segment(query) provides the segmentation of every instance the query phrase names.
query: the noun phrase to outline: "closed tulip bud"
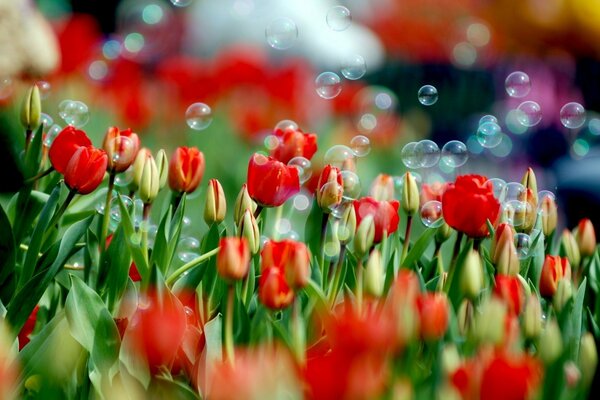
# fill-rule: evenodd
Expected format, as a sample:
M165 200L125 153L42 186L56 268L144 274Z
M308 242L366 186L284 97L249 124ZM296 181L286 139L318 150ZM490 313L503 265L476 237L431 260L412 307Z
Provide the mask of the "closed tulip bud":
M594 227L591 221L587 218L580 221L576 230L575 235L576 242L577 242L580 254L583 257L588 257L594 254L596 247L596 237Z
M536 204L538 203L538 197L537 192L538 194L537 185L537 180L534 172L532 168L530 166L525 173L522 179L521 183L525 188L530 190Z
M547 255L544 261L540 277L539 288L540 294L545 297L552 297L556 293L558 284L559 281L564 278L570 280L571 278L571 269L569 261L566 257Z
M560 330L557 321L553 320L548 322L544 330L541 335L538 348L538 353L543 362L547 364L553 363L561 354L563 350L563 344Z
M169 186L175 192L184 193L191 193L195 191L202 179L205 168L204 154L195 147L178 147L174 152L169 164L168 178Z
M160 149L157 154L156 161L157 166L159 174L159 187L160 189L164 188L167 182L169 166L167 157L165 149Z
M333 208L341 203L343 194L343 179L339 168L330 165L326 165L323 170L319 178L315 195L316 197L317 203L324 213L329 213Z
M137 155L132 166L133 170L133 177L129 187L131 191L137 191L139 187L139 182L141 182L141 176L143 172L144 165L147 157L152 157L151 151L147 148L143 148L139 150Z
M505 324L507 313L507 307L505 303L496 297L489 297L481 306L479 311L475 316L473 323L473 327L471 331L476 339L481 343L486 343L494 345L499 345L504 341L505 333Z
M394 182L393 178L389 175L383 174L379 174L374 180L371 185L368 195L379 201L386 201L393 200L395 188Z
M337 235L338 239L341 244L346 244L351 241L354 237L356 229L357 222L355 209L352 204L348 204L344 207L342 215L336 226L337 228Z
M491 243L491 247L490 252L492 263L496 264L502 250L506 243L514 243L514 232L512 226L508 223L501 223L497 228L494 235L493 241Z
M555 310L559 313L561 312L567 302L572 298L573 294L573 290L571 281L567 279L563 278L558 281L557 290L552 299L552 302Z
M449 320L449 316L448 312L449 306L448 299L445 294L428 292L420 295L417 299L417 307L419 314L421 338L428 341L441 339L445 334L448 328Z
M306 286L310 278L310 254L306 245L302 242L291 241L288 241L290 249L288 253L287 260L284 267L286 279L292 289L300 289Z
M123 172L132 165L136 157L140 147L140 140L137 134L133 133L131 129L127 129L122 131L115 127L109 127L103 139L103 148L106 152L108 156L108 169L117 172Z
M143 148L138 154L134 163L134 180L138 190L138 195L145 204L151 203L156 197L159 191L159 175L155 160L149 150Z
M443 243L450 238L450 237L454 231L449 225L444 222L443 222L441 226L437 229L435 236L435 242L439 244Z
M481 258L478 252L474 250L470 250L464 262L460 279L460 288L462 293L466 298L473 299L479 295L483 285L483 268Z
M370 249L373 244L375 233L375 228L373 216L369 215L363 218L358 227L354 239L354 250L357 256L357 257L361 258L368 253Z
M536 295L529 295L526 301L523 318L523 323L522 325L524 337L528 339L536 339L540 335L542 328L542 311L540 301Z
M514 276L498 274L495 279L495 285L493 289L493 294L497 297L505 302L511 315L518 315L520 314L525 296L523 292L523 287L518 277Z
M283 309L291 304L294 298L294 291L289 286L280 268L276 267L268 267L262 271L259 281L258 297L261 302L268 308L275 310Z
M419 210L420 200L419 190L416 181L414 177L410 172L406 172L403 177L403 183L402 198L401 205L404 211L409 215L413 215Z
M442 369L445 377L451 374L461 365L461 358L456 345L452 344L446 344L442 350L441 359Z
M518 229L520 231L529 233L533 229L537 215L537 193L534 193L531 189L527 188L519 200L521 201L522 206L517 208L514 213L513 218L514 223L519 222Z
M598 362L598 354L595 341L593 336L590 332L586 332L581 338L579 352L579 363L582 374L582 378L583 382L586 387L590 385L594 377Z
M219 250L217 256L217 270L220 276L226 280L235 281L244 278L247 274L249 269L250 253L248 244L245 238L231 237L225 237L220 239L219 246Z
M34 84L28 90L23 103L21 110L21 122L25 129L29 131L33 131L35 129L40 125L41 113L41 101L40 94L38 86Z
M496 266L498 273L505 275L517 275L520 268L520 263L517 254L516 248L514 243L514 239L512 227L508 223L503 223L497 229L493 240L491 253L493 262Z
M238 226L238 236L243 237L247 240L250 250L252 254L256 254L260 247L260 234L258 225L254 216L252 212L248 208L244 213L239 225Z
M542 230L545 236L549 235L555 231L557 225L558 217L557 206L555 200L552 196L545 196L541 202L541 208L542 226Z
M381 253L376 249L371 252L366 266L365 285L365 289L366 293L374 297L379 297L382 295L384 282L384 274L383 263Z
M574 268L578 268L580 263L581 257L577 243L573 234L568 229L564 229L562 235L561 234L560 251L561 255L567 257L571 266Z
M472 324L473 316L473 305L471 301L465 299L461 303L458 310L457 314L457 318L458 328L461 335L465 336L469 330Z
M243 217L246 210L249 209L252 214L256 211L257 205L252 199L249 194L247 189L247 185L243 184L241 189L236 199L234 207L234 220L236 225L239 225L241 220Z
M225 219L226 211L226 201L222 186L217 179L211 179L208 185L207 196L204 211L204 220L209 226L215 223L220 223Z
M80 194L87 194L93 192L101 183L105 174L107 166L107 155L103 150L88 146L87 147L81 146L75 152L72 156L67 165L64 174L65 184L72 190Z

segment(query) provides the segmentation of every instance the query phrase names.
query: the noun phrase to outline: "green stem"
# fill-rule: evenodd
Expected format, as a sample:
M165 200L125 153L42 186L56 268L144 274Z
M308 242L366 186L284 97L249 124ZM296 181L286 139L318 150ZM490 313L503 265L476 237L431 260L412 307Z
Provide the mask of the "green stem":
M77 193L75 190L70 190L64 202L59 209L53 216L50 221L48 225L48 229L54 226L59 220L63 215L72 200Z
M24 183L27 185L33 183L38 180L48 175L55 170L54 169L53 167L49 167L49 168L41 172L36 175L25 180Z
M109 175L108 188L104 208L104 212L102 222L100 241L99 243L102 252L104 252L106 248L106 239L108 234L108 230L110 214L110 205L112 197L112 192L114 188L114 185L116 174L114 170L110 170Z
M407 216L407 223L405 233L404 241L402 250L401 263L401 265L404 261L406 257L409 248L411 231L412 224L412 220L413 220L411 215Z
M338 262L335 268L335 272L333 280L329 287L329 293L328 300L332 307L335 305L335 300L337 296L340 281L342 272L343 264L344 259L346 251L346 245L342 243L341 247Z
M172 215L174 215L181 202L183 195L183 193L177 193L173 192L172 195L172 201L171 203L173 207L172 208Z
M224 342L222 350L223 352L223 358L227 363L228 361L231 365L235 364L234 346L233 339L233 323L234 301L234 287L230 284L228 287L228 292L226 308L225 323Z
M149 216L151 207L151 203L145 203L143 210L143 218L142 227L140 228L141 232L141 242L143 255L145 259L147 266L149 261L148 248L148 238L149 220Z
M279 238L279 227L280 221L282 217L283 211L283 205L281 206L276 207L275 212L275 218L273 222L272 235L272 236L274 240L278 240Z
M26 135L25 144L24 151L25 149L25 154L28 152L29 146L31 142L32 138L32 130L30 129L26 129Z
M187 271L197 266L206 260L213 256L217 254L219 250L218 247L205 253L199 256L185 264L172 273L166 280L166 284L170 286L176 281L178 277Z
M292 319L291 323L292 327L293 343L293 349L295 357L297 362L299 366L304 366L306 362L306 342L303 321L301 314L300 300L297 295L294 300L292 312Z
M460 247L463 236L463 232L458 232L457 235L456 240L454 244L453 252L450 264L446 281L443 288L445 293L448 293L450 288L453 277L456 267L457 258L460 251Z
M325 258L324 249L327 230L327 226L329 217L329 214L323 212L322 216L320 236L319 255L319 265L321 274L323 281L325 280L324 275L324 270Z
M362 315L363 301L363 277L364 279L363 263L360 259L356 267L356 292L357 304L358 316Z

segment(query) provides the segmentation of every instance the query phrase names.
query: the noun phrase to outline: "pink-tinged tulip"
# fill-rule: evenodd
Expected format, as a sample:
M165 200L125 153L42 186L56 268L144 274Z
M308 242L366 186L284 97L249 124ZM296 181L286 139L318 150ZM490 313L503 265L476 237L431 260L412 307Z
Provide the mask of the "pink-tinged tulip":
M261 269L263 270L272 267L278 267L283 271L287 283L291 288L296 289L306 286L310 277L310 255L305 243L287 239L282 241L267 241L261 253Z
M305 133L299 129L288 128L284 129L276 129L274 133L279 140L278 146L272 150L271 155L274 158L286 164L295 157L303 157L310 160L317 150L317 138L316 134L310 133Z
M103 148L106 152L108 156L108 169L117 172L123 172L132 165L140 148L140 140L137 134L128 129L120 131L117 127L109 127L103 141Z
M299 192L300 188L298 169L292 166L289 166L271 157L256 153L250 159L248 168L247 185L249 195L255 201L262 206L267 207L274 207L282 205L288 199Z
M566 257L547 255L544 261L540 278L539 287L540 294L545 297L552 297L556 292L560 280L564 278L569 279L571 278L571 269L569 261Z
M178 147L174 152L169 164L169 169L168 180L170 188L175 192L182 193L191 193L196 190L202 179L205 168L205 162L203 153L194 147Z
M435 182L430 184L424 183L421 185L420 202L421 206L426 203L430 201L442 201L442 197L444 193L448 186L448 183L444 182Z
M323 169L319 177L317 187L315 193L317 203L322 210L327 213L334 207L341 203L343 194L343 180L340 169L328 164Z
M428 292L419 295L416 300L417 308L419 315L421 337L426 340L438 340L442 338L448 329L449 319L448 311L449 305L447 297L441 293L436 293Z
M379 243L383 239L384 231L387 237L398 229L399 217L398 213L399 203L397 200L387 201L378 201L370 197L365 197L354 201L354 207L356 212L357 226L360 226L361 221L369 215L373 217L375 229L374 243Z
M81 147L85 147L92 146L92 143L84 131L75 128L69 125L62 130L53 141L48 155L55 170L61 174L65 173L68 163L75 152Z
M107 155L103 150L95 148L91 146L79 147L72 156L67 165L64 172L65 183L70 189L75 191L79 194L87 194L92 192L99 186L103 179L107 168Z
M250 254L248 243L245 238L233 237L225 237L220 239L219 246L219 250L217 256L217 270L223 279L232 281L239 280L246 276L249 268Z
M575 236L576 241L579 248L580 254L583 257L587 257L593 255L596 248L596 237L594 227L590 219L584 218L579 222Z
M260 301L267 307L274 310L282 309L290 305L294 298L294 292L289 286L281 269L277 267L269 267L262 270L261 276L259 280L259 285L258 296Z

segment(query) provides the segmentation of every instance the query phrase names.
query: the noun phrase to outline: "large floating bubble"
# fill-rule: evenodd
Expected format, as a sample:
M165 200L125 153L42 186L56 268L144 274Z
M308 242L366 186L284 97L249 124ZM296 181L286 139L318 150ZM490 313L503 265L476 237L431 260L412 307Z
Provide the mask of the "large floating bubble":
M401 157L402 161L406 167L413 169L420 168L420 163L416 153L417 142L410 142L403 146L401 153Z
M90 116L89 110L87 105L81 101L71 100L63 100L59 105L59 115L67 124L75 127L80 128L84 126L88 123Z
M326 20L327 24L332 30L337 31L342 31L347 29L351 25L352 19L349 9L343 6L334 6L327 11Z
M353 137L350 143L350 146L357 157L363 157L369 154L371 150L371 147L369 138L363 135L358 135Z
M357 54L353 54L344 58L341 64L341 72L343 76L347 79L352 80L357 80L361 78L365 75L366 71L366 64L365 60L362 56Z
M355 153L350 147L342 145L335 145L326 151L324 158L325 164L330 164L339 168L343 168L345 163L355 158Z
M560 111L560 119L562 124L567 128L571 129L575 129L581 127L585 123L586 117L586 112L584 107L580 104L576 102L569 102L562 107Z
M528 75L521 71L515 71L508 75L505 81L505 88L508 95L512 97L519 98L526 96L530 92L531 86L530 80Z
M206 104L201 102L197 102L190 105L187 109L185 113L186 122L188 126L192 129L197 130L204 130L211 124L212 120L212 111L210 107Z
M459 167L463 165L467 162L468 158L468 151L466 145L462 142L457 140L453 140L446 143L442 148L440 162L451 168L455 168Z
M493 148L497 146L501 142L502 138L502 132L500 127L497 123L491 122L485 122L479 126L476 135L477 140L483 147L488 148Z
M421 140L415 145L414 150L417 163L420 167L427 168L435 166L439 162L440 158L440 150L437 144L430 140Z
M531 127L537 125L541 121L542 117L542 113L540 105L534 101L525 101L518 106L516 110L517 112L517 119L522 126Z
M340 77L336 74L332 72L322 72L315 80L315 90L319 96L325 99L332 99L336 97L342 90Z
M298 29L294 21L286 17L282 17L274 20L268 25L265 31L265 34L267 42L272 48L279 50L285 50L291 48L296 43L298 36Z
M312 166L311 161L304 157L298 156L300 157L295 157L291 159L287 165L295 167L298 171L299 179L301 184L302 184L309 180L312 175Z
M438 91L434 86L430 85L424 85L419 89L418 94L418 99L420 103L426 106L432 105L436 103L438 99Z
M422 222L426 227L431 228L436 228L442 225L444 221L442 214L442 203L436 200L432 200L427 202L421 207L420 212L420 217Z

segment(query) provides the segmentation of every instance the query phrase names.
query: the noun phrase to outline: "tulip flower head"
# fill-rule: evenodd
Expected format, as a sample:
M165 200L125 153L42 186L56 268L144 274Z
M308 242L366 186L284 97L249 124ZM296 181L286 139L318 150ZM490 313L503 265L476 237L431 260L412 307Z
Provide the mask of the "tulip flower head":
M299 192L300 188L298 169L292 166L289 166L271 157L256 153L250 158L248 169L247 184L248 192L251 198L263 207L274 207L282 205L288 199Z
M541 295L547 297L552 297L556 293L559 280L564 278L569 279L571 278L571 269L569 261L566 257L547 255L544 261L540 278L539 289Z
M199 185L203 176L205 168L205 162L203 153L194 147L178 147L174 152L169 164L169 169L168 180L170 188L175 192L182 193L192 193Z
M317 187L315 193L316 199L319 206L325 213L329 213L333 208L341 203L343 194L343 178L340 169L329 164L324 167L319 177Z
M217 270L222 277L227 280L234 281L244 278L248 272L250 257L250 250L247 242L245 238L231 237L225 237L220 240L219 245L219 251L217 255Z
M140 147L140 140L137 134L128 129L121 131L116 127L109 127L103 141L103 148L106 152L108 156L108 169L117 172L123 172L132 165L136 157Z
M447 297L443 294L439 293L426 292L419 295L416 300L417 308L419 314L421 337L426 340L438 340L442 338L448 328L449 322L449 305Z
M379 243L383 239L383 235L389 236L397 230L399 222L399 218L398 211L400 203L396 200L386 201L378 201L370 197L365 197L354 201L354 205L356 213L357 222L357 226L360 226L362 220L369 215L373 217L375 230L374 239L374 243Z
M99 186L103 179L106 171L108 160L106 153L102 150L89 146L84 147L80 146L72 156L67 165L64 174L65 182L68 187L79 194L87 194L93 192Z
M81 147L92 146L92 143L84 131L77 129L70 125L62 130L56 137L52 143L48 155L53 166L56 171L64 175L69 162L74 153Z
M317 136L313 133L305 133L298 129L290 127L283 129L276 129L274 134L278 139L278 145L272 150L271 155L274 158L286 164L292 159L296 157L303 157L310 160L317 150Z

